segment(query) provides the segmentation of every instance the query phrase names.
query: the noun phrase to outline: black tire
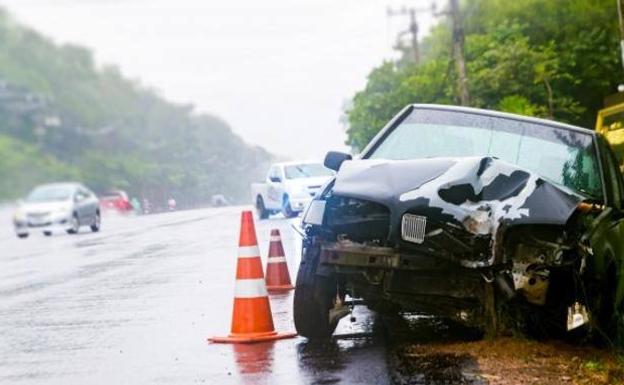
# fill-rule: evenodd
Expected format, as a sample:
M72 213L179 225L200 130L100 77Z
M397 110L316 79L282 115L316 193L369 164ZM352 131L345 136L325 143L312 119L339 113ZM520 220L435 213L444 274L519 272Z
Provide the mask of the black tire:
M298 216L298 212L293 211L290 202L288 195L285 195L283 198L282 207L281 211L285 218L293 218L297 216Z
M77 234L79 230L80 224L79 226L79 221L78 217L76 213L74 213L72 217L72 221L73 227L65 231L69 234Z
M311 340L320 340L329 339L337 326L338 320L334 322L330 323L329 318L329 311L334 305L337 292L337 287L336 280L331 278L318 275L316 273L319 257L320 249L313 246L311 247L304 247L302 258L297 275L293 306L295 328L299 334Z
M615 347L624 347L624 303L616 304L616 296L618 281L616 270L617 270L615 263L612 263L607 270L606 285L602 286L601 295L599 298L600 307L598 320L600 329L598 342L605 345Z
M101 217L99 212L100 211L96 212L93 223L91 224L90 228L92 231L93 232L99 232L99 231L101 227Z
M266 219L269 217L270 213L266 208L264 204L263 199L260 195L256 199L256 206L257 216L261 219Z
M50 231L44 231L43 234L48 237L52 235L52 232Z
M29 234L27 233L23 233L25 234L17 234L17 237L21 239L23 239L28 238Z

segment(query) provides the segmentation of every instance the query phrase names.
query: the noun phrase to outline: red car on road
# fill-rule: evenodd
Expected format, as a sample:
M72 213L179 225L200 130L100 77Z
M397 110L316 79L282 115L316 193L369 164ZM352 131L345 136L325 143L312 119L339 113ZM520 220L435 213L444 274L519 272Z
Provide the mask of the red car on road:
M132 211L133 209L132 205L129 200L128 196L126 192L122 190L115 190L102 194L100 197L100 206L102 210L115 210L121 213L126 213Z

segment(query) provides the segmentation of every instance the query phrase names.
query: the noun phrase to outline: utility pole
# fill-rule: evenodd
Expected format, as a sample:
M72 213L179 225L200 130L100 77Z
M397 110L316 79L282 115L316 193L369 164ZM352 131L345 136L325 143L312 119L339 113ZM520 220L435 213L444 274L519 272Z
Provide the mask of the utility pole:
M413 59L414 62L417 66L420 62L420 52L418 38L419 28L416 17L417 13L430 12L434 10L433 5L431 8L425 9L419 9L411 7L409 8L403 7L398 10L394 10L390 8L387 9L387 13L388 17L408 15L410 19L410 24L408 29L403 31L399 33L398 38L399 39L406 34L411 34L411 44Z
M420 62L420 56L418 40L418 25L416 19L416 11L413 7L409 10L410 20L410 25L409 29L411 34L411 39L415 64L418 65Z
M622 0L617 0L617 6L619 22L620 40L621 57L623 69L624 71L624 17L623 15L624 11L622 7Z
M466 106L470 105L470 100L468 86L468 81L466 73L466 66L464 54L464 35L458 0L450 0L450 14L452 21L453 35L453 54L456 64L458 79L458 89L459 87L461 105Z

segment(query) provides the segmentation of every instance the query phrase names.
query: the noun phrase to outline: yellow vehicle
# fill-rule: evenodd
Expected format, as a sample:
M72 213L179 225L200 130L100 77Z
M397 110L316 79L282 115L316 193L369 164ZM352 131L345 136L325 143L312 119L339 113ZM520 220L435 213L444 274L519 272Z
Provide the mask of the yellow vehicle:
M598 112L596 124L596 131L604 135L614 150L622 171L624 172L624 102L622 103L616 104L603 109Z

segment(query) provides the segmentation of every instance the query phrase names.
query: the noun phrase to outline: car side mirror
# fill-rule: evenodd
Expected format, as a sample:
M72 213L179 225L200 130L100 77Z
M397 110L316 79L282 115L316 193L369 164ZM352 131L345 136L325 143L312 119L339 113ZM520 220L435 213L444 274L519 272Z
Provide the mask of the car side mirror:
M281 178L279 177L273 176L275 177L270 177L270 181L274 183L279 183L281 182Z
M329 151L326 155L324 162L324 166L331 170L338 171L340 167L343 162L348 160L352 160L352 156L350 154L339 152L333 151Z

